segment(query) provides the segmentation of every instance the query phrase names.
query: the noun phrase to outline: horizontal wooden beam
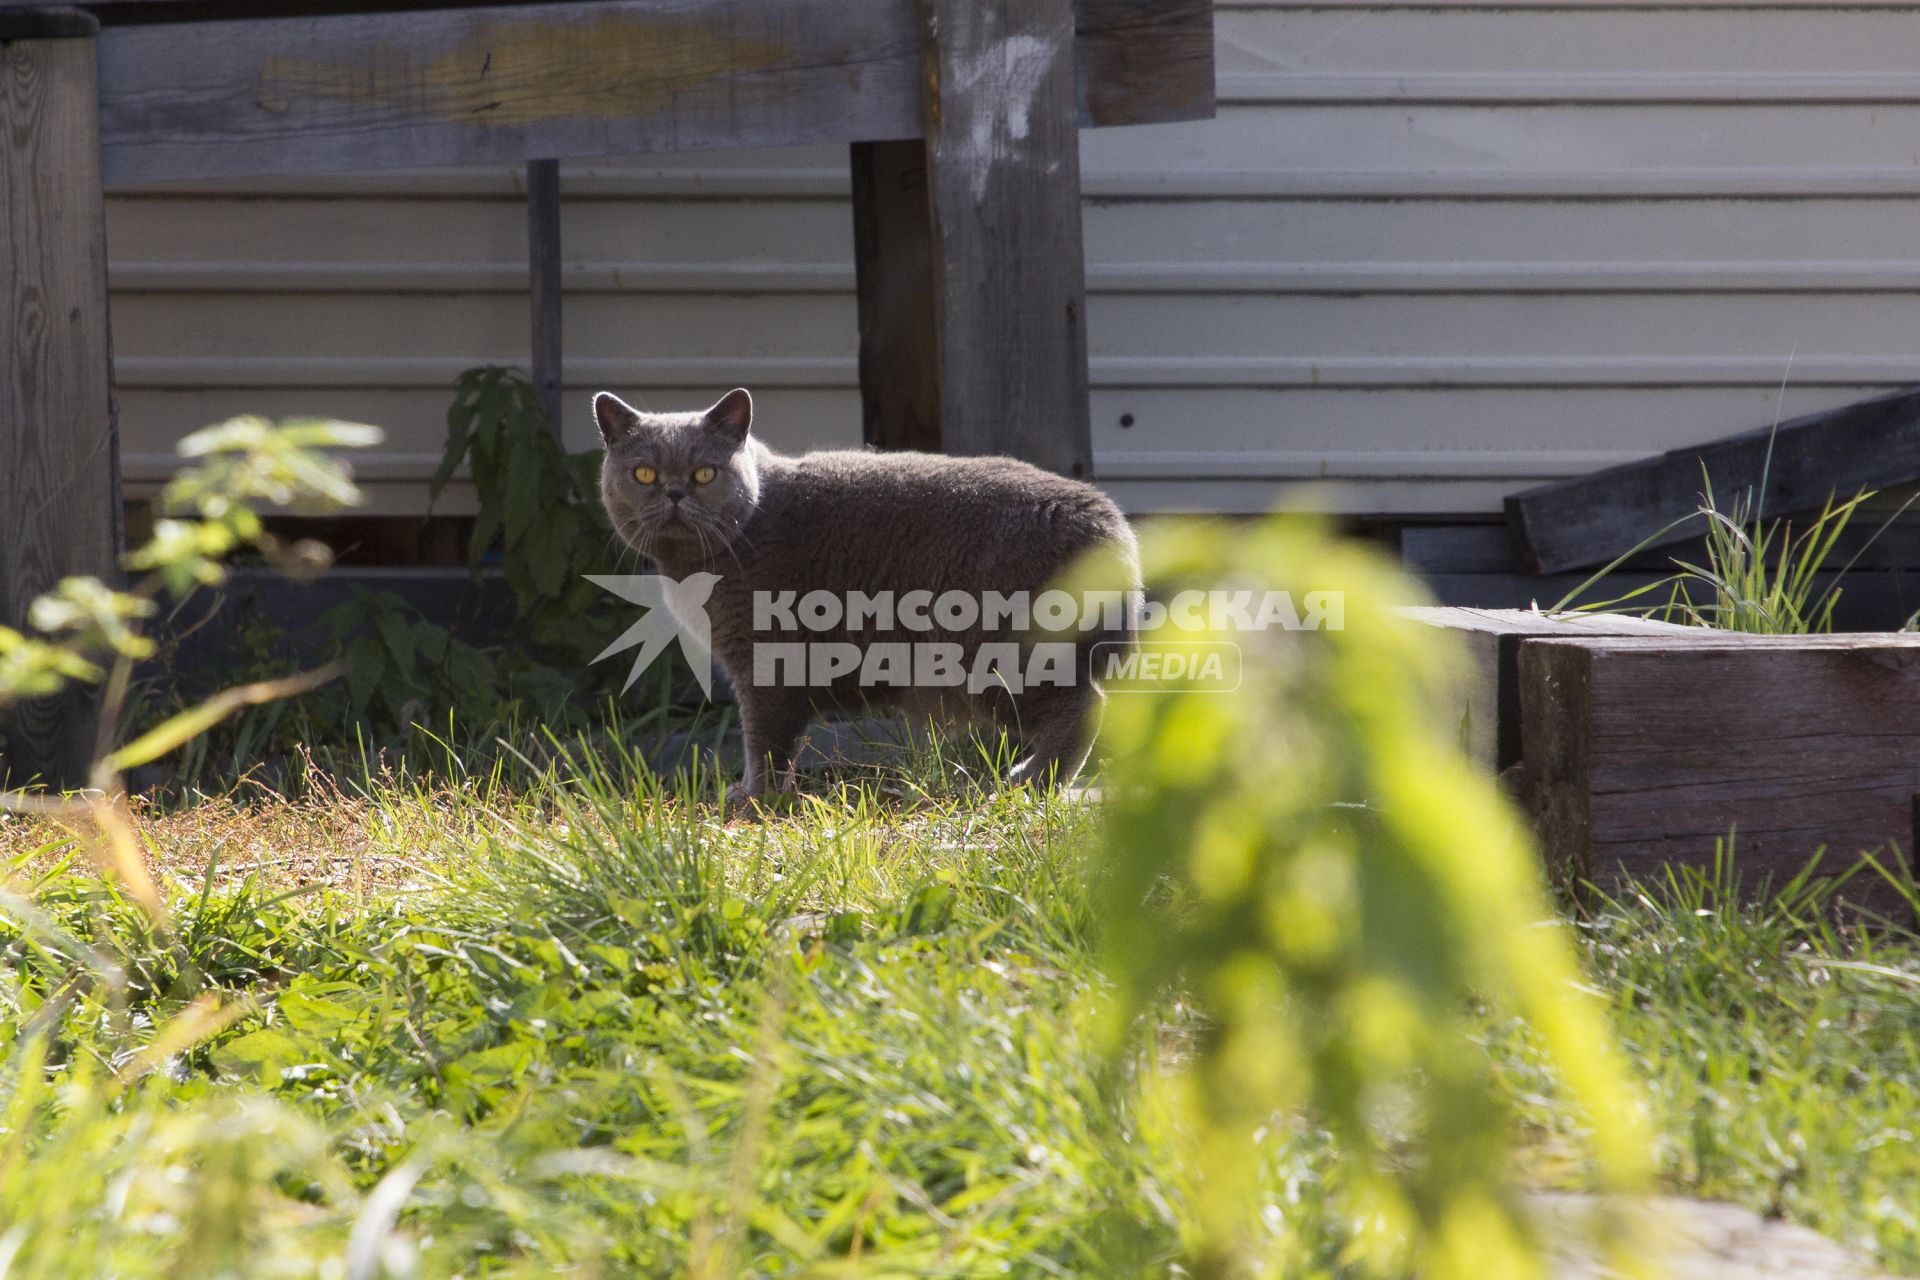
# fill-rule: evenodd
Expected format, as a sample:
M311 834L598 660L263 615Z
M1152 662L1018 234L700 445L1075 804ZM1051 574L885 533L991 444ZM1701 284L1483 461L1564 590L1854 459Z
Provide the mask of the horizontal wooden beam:
M83 10L68 6L46 6L27 8L0 6L0 40L82 38L94 36L100 27L97 19Z
M901 139L922 135L921 42L915 0L578 0L563 4L529 4L110 26L100 36L102 158L108 183L480 164L519 164L531 159ZM1086 0L1079 33L1082 123L1099 126L1203 118L1213 113L1211 0Z
M1457 702L1459 740L1476 763L1497 774L1521 762L1523 753L1518 677L1520 643L1544 637L1677 636L1683 639L1702 630L1620 614L1594 613L1547 614L1531 610L1454 607L1406 607L1397 611L1410 620L1455 633L1466 648L1470 665Z
M1781 516L1818 509L1831 495L1845 499L1864 489L1881 489L1920 480L1920 388L1912 388L1731 437L1534 488L1507 498L1506 511L1519 562L1531 573L1552 573L1606 563L1641 545L1660 546L1702 536L1706 523L1696 515L1708 482L1722 510L1750 491L1764 515Z

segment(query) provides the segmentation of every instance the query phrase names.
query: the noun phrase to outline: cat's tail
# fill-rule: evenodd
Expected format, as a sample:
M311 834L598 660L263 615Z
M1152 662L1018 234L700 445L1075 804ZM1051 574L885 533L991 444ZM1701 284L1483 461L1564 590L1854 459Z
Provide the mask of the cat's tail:
M1100 607L1093 626L1084 628L1076 645L1078 678L1097 691L1113 669L1123 665L1139 638L1144 601L1138 549L1130 528L1121 519L1117 533L1082 557L1072 576L1082 585L1083 599L1099 599Z

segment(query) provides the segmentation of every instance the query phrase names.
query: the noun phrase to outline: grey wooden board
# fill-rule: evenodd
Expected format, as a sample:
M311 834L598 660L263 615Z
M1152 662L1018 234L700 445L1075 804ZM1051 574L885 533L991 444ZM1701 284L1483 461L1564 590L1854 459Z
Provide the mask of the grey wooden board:
M1766 876L1781 884L1824 847L1829 871L1843 870L1864 850L1903 862L1911 857L1920 780L1920 635L1765 637L1708 632L1690 637L1529 638L1519 647L1519 675L1525 791L1550 859L1565 876L1611 888L1626 876L1657 877L1669 863L1711 865L1717 841L1731 839L1747 886ZM1888 901L1870 880L1854 886L1867 901Z
M581 2L111 27L100 35L104 164L109 183L518 162L528 159L897 139L922 133L920 32L912 0L585 0ZM1199 56L1196 36L1211 37L1210 7L1185 3L1175 10L1185 25L1171 27L1136 0L1100 0L1088 35L1091 124L1201 118L1213 111L1211 51ZM1175 55L1162 80L1151 71L1158 52ZM1076 119L1077 83L1065 103Z
M1705 519L1696 516L1708 484L1723 511L1743 492L1754 492L1760 511L1774 516L1817 510L1830 496L1849 497L1863 489L1881 489L1920 480L1920 389L1908 389L1836 409L1810 414L1795 420L1529 490L1507 498L1506 509L1518 559L1530 572L1547 573L1605 563L1640 546L1655 546L1700 537Z
M1459 635L1470 664L1459 694L1458 728L1461 742L1471 758L1495 774L1519 762L1524 754L1518 687L1518 658L1521 641L1529 637L1597 635L1681 635L1700 630L1623 615L1601 614L1549 615L1529 610L1434 606L1417 606L1395 610L1403 617Z
M112 419L104 228L94 107L96 88L92 40L67 38L0 42L0 268L0 622L19 627L33 599L70 575L94 575L114 581L119 550L117 457ZM35 776L59 784L80 785L95 745L94 697L90 688L78 687L59 697L14 706L3 727L7 742L0 770L16 786Z
M1473 524L1434 526L1411 525L1397 531L1402 564L1409 569L1424 571L1508 573L1514 566L1512 536L1504 525Z
M942 448L955 454L1009 454L1069 476L1092 475L1078 131L1074 123L1075 51L1070 0L919 0L926 30L928 194Z

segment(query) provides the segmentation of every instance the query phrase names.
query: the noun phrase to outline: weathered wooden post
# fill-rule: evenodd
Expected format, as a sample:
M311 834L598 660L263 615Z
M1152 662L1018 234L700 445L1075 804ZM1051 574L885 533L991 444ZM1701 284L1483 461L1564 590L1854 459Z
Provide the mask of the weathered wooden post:
M558 159L531 160L527 166L527 189L531 346L530 375L537 399L553 432L562 434L563 367L562 312L563 293L560 224L560 176Z
M958 454L1010 454L1070 476L1091 474L1073 0L919 0L924 58L924 140L854 144L852 153L861 338L860 366L868 441L884 447L939 449Z
M6 219L0 245L0 622L20 626L31 599L69 575L114 576L121 540L118 452L112 399L94 19L78 10L0 11L0 207ZM58 785L82 782L97 733L97 698L80 688L60 697L15 706L1 725L0 778L15 786L37 779Z

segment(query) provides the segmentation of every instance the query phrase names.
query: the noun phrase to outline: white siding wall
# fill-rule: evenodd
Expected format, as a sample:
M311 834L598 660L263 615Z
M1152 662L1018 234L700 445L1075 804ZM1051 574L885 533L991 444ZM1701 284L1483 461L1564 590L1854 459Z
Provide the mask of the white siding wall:
M1083 134L1096 460L1100 480L1132 508L1264 509L1301 480L1324 481L1323 502L1366 513L1487 512L1514 488L1920 380L1920 6L1812 0L1501 4L1232 1L1218 10L1221 106L1217 121ZM524 220L516 173L474 171L118 192L109 205L118 363L130 484L159 479L180 433L235 411L335 413L388 426L388 450L362 469L387 511L419 510L455 372L481 362L525 363ZM656 408L693 406L738 382L755 388L769 438L788 448L857 442L856 341L845 152L832 148L566 165L568 434L587 443L586 393L610 385Z

